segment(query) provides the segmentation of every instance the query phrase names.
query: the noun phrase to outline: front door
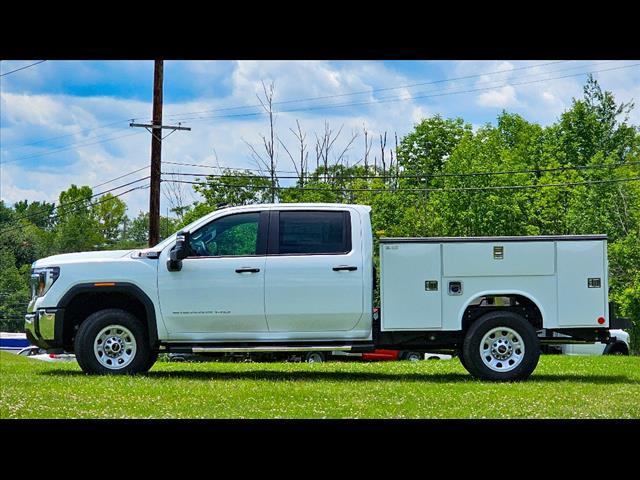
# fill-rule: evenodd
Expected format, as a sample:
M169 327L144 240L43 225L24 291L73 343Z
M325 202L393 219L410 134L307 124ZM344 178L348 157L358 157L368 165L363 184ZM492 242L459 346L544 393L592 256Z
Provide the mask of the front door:
M267 212L249 212L229 215L215 219L191 233L189 243L190 255L182 261L182 270L170 272L166 267L169 249L165 249L160 258L158 277L158 293L163 318L170 337L174 339L188 339L211 340L226 338L223 334L233 334L237 337L251 339L268 330L264 311L264 291Z

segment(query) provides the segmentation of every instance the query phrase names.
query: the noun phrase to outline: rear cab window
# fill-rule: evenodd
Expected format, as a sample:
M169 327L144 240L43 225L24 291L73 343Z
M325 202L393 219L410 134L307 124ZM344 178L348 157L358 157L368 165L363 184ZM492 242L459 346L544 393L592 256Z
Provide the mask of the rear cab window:
M280 211L274 234L276 242L277 254L303 255L308 254L345 254L351 252L351 221L349 212L345 211Z

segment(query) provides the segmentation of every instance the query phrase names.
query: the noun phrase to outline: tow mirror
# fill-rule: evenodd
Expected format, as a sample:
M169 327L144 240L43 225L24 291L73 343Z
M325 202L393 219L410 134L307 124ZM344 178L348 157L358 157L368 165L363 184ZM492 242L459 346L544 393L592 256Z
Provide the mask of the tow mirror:
M182 260L189 255L189 232L185 231L179 231L176 236L176 243L170 252L168 261L167 262L167 267L169 271L179 271L182 267Z

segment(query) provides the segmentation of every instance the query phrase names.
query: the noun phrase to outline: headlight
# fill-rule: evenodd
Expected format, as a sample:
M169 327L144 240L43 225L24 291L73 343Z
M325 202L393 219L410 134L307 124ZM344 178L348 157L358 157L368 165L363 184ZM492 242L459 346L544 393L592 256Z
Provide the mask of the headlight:
M31 284L32 298L40 297L46 294L46 293L57 279L60 271L59 267L46 267L42 268L38 268L32 269L31 280Z

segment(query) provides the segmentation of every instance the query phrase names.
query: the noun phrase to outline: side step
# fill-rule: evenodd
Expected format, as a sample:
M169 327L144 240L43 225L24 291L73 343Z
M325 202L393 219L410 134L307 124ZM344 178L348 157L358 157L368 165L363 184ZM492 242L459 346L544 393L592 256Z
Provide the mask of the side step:
M348 345L323 345L321 346L313 345L307 346L271 346L235 347L191 347L193 353L231 352L289 352L312 351L351 351L354 346Z

